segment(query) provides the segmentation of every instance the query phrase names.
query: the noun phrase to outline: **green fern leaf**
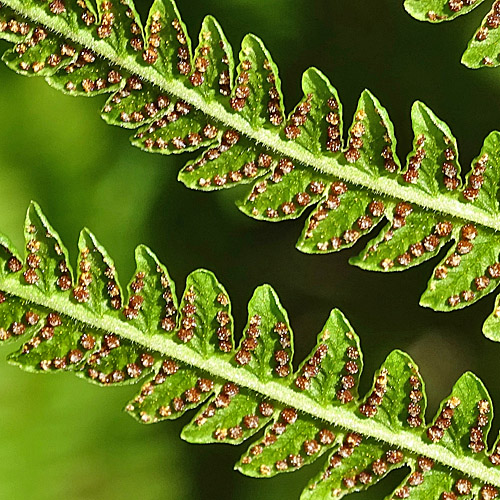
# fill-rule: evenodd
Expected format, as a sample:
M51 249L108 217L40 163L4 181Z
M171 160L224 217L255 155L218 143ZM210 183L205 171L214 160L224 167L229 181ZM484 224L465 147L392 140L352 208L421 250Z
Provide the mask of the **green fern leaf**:
M500 3L495 0L491 9L483 19L480 26L476 31L462 57L462 63L469 68L496 67L500 64L498 56L499 56L500 33L497 28L500 27ZM419 20L434 23L452 20L469 12L481 4L484 0L405 0L404 6L408 13Z
M404 7L411 15L417 19L437 23L455 19L460 16L468 13L480 5L484 0L434 0L405 0Z
M487 451L487 441L492 419L492 402L482 382L473 373L465 373L457 382L430 424L425 423L426 399L424 383L413 360L400 350L392 351L375 375L373 386L363 398L357 394L363 363L359 340L346 318L337 310L332 311L311 354L293 371L293 336L288 317L272 287L265 285L257 288L248 306L248 321L238 347L234 345L231 305L227 292L210 271L198 270L189 275L180 303L167 270L147 247L139 246L136 251L136 271L125 292L120 286L112 260L90 231L83 229L79 242L79 256L76 276L70 267L67 250L36 204L30 205L25 225L26 255L18 254L6 237L0 236L0 340L4 343L26 337L21 348L9 356L10 362L36 374L69 371L93 383L104 386L143 383L139 392L126 406L126 411L143 424L178 418L190 409L202 407L182 432L183 439L195 443L225 443L236 445L255 436L235 468L251 477L267 477L299 469L325 456L323 472L313 478L301 496L306 499L340 498L373 485L396 468L406 467L408 476L389 498L454 498L458 495L483 500L496 498L500 489L500 444Z
M44 76L49 84L71 95L111 94L101 114L108 123L135 130L131 143L147 151L168 154L200 150L198 157L189 161L178 176L190 188L208 191L248 185L238 208L253 218L271 222L297 218L313 206L296 247L307 253L328 253L351 247L364 235L386 224L352 263L365 269L384 272L401 271L435 257L445 245L454 244L436 268L421 303L436 310L449 311L472 304L498 287L500 273L498 232L500 225L498 200L499 160L499 132L488 135L470 173L462 181L457 142L448 126L420 101L411 108L415 139L405 167L397 157L395 133L387 111L370 91L363 91L344 147L342 105L335 89L321 72L312 67L302 75L303 98L288 116L285 111L278 70L264 44L252 34L243 39L237 68L231 48L218 23L210 16L203 21L197 49L192 53L191 41L173 0L155 0L144 28L131 0L104 2L95 10L91 2L3 0L0 10L0 35L16 45L3 56L6 63L19 74ZM489 338L500 341L500 304L485 324L484 331ZM431 9L443 3L429 0L417 5ZM104 269L108 259L103 253L100 266ZM469 2L464 11L480 2Z

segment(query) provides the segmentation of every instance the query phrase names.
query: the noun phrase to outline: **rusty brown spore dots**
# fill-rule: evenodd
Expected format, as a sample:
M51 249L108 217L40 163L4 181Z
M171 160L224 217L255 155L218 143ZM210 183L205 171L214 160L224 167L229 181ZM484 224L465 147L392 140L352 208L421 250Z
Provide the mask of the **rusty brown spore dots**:
M355 116L355 122L351 128L350 132L349 141L349 147L344 154L345 158L348 163L354 163L360 159L361 155L360 149L363 147L363 139L362 139L366 132L366 128L363 122L367 115L364 110L360 109Z
M50 312L45 319L45 324L41 329L36 337L32 338L28 343L23 346L22 352L25 354L29 353L32 349L36 349L42 342L50 341L55 335L55 329L63 324L62 318L56 312ZM39 366L44 372L51 368L58 369L64 369L68 364L73 365L79 364L84 358L84 353L77 346L70 350L67 355L63 357L56 357L52 359L44 359L40 361ZM29 311L26 315L26 322L30 325L35 321L38 323L37 315Z
M327 355L329 347L324 343L320 343L317 347L314 353L308 361L304 365L302 368L301 373L295 380L295 384L297 388L303 391L309 389L312 379L318 375L321 369L321 364Z
M432 233L420 241L412 244L408 247L407 251L400 255L396 259L396 263L404 267L409 266L414 259L422 257L427 252L432 252L439 248L441 241L451 235L453 227L452 223L448 221L441 221L436 224ZM392 238L393 232L405 226L407 222L406 218L412 213L413 209L410 204L403 202L396 206L393 224L390 231L386 235L386 239ZM391 259L386 258L379 263L384 270L388 270L395 266L395 262ZM436 269L436 278L443 279L447 274L447 270L443 270L442 265Z
M201 399L201 394L210 392L213 388L213 381L209 379L198 379L195 386L187 389L180 395L173 398L169 405L162 404L161 400L158 402L157 415L152 417L144 411L140 411L141 420L148 422L156 422L159 418L168 418L175 412L181 412L185 410L187 405L198 404ZM176 361L169 359L164 359L160 368L154 378L142 386L141 392L127 408L128 411L135 411L135 405L142 405L146 400L150 396L154 393L155 387L164 383L167 378L176 374L180 368ZM155 362L154 356L149 353L142 353L139 358L139 362L127 366L128 373L130 377L136 378L142 374L142 367L149 368L153 366Z
M303 442L303 449L306 455L308 456L312 456L316 454L321 450L321 446L316 439L308 439Z
M59 261L58 268L59 275L56 282L57 285L61 291L67 291L71 289L72 285L72 280L70 272L67 266L66 260L64 258Z
M40 315L32 311L26 311L26 315L25 313L24 317L27 326L33 326L37 325L40 320ZM50 320L48 319L50 326L58 326L61 324L59 315L58 315L54 313L50 313L47 318L51 317L50 318ZM59 318L59 322L58 323L57 318Z
M269 179L272 182L276 184L282 181L283 177L291 173L295 168L295 166L291 159L287 158L279 158L278 163Z
M475 4L477 0L448 0L448 6L451 11L455 13L460 12L463 8L474 5Z
M28 254L26 259L27 269L24 271L23 276L26 283L31 285L35 284L39 281L40 277L36 270L39 268L41 260L39 253L41 246L41 242L33 237L27 242L26 247Z
M73 297L80 303L86 303L90 298L90 293L88 290L89 285L92 283L93 279L91 272L91 264L88 258L90 250L87 246L81 250L80 255L80 261L79 265L80 269L80 274L78 280L78 284L73 290Z
M392 173L396 172L397 168L397 164L395 163L392 149L390 145L386 145L383 150L381 154L381 155L384 159L384 167L388 172Z
M120 290L116 281L115 271L114 267L107 267L104 272L104 276L108 278L107 289L108 296L110 300L110 304L113 309L118 310L122 307L122 302ZM135 308L130 310L137 311L142 304L142 297L132 300L131 296L132 303Z
M210 60L206 57L210 52L210 46L204 46L200 48L200 53L196 58L194 62L195 69L189 78L190 83L195 87L199 87L204 83L205 79L205 74L210 65Z
M7 266L8 270L12 273L16 273L20 271L23 267L22 263L16 256L12 255L10 251L7 252L10 256L7 262Z
M489 30L497 30L500 25L500 2L495 1L491 10L486 18L486 23L478 30L476 34L475 39L479 41L483 41L487 39L489 35ZM490 58L486 58L483 61L484 64L491 64L488 59Z
M36 26L33 31L31 37L26 39L22 42L17 44L14 49L21 58L30 49L31 49L47 38L48 32L43 28L39 26ZM31 70L34 74L38 73L45 68L47 64L53 67L57 66L61 61L61 55L53 53L48 55L45 60L36 60L31 63L21 60L18 65L21 70L27 72ZM0 31L5 31L10 28L11 32L17 32L24 31L20 24L11 24L10 21L5 24L5 29L1 29L2 27L0 22Z
M422 134L416 138L415 145L415 153L408 160L408 164L407 169L402 175L403 180L408 183L415 184L419 177L419 172L422 162L425 158L427 154L425 149L422 147L425 143L426 137Z
M475 426L472 426L469 432L469 448L475 453L479 453L483 451L486 447L485 443L485 439L483 429L488 425L489 421L489 415L491 410L490 403L486 400L480 400L477 405L478 413L478 417Z
M238 86L234 89L234 96L230 100L230 105L233 110L237 112L241 112L243 110L250 95L250 89L248 85L250 78L249 72L252 68L252 64L249 60L245 60L241 62L241 71L237 78L237 82Z
M336 394L336 398L343 404L347 404L353 401L354 397L352 391L356 385L356 377L359 371L359 366L357 362L360 356L359 352L356 346L350 345L346 351L347 360L344 366L344 375L342 376L340 381L341 387Z
M291 338L289 329L285 322L277 322L274 326L273 331L278 334L280 346L284 349L289 349L291 346Z
M148 64L152 65L155 64L158 59L158 49L161 43L161 39L159 34L163 28L161 21L161 15L159 12L155 12L151 18L151 23L149 27L149 33L148 46L142 53L143 60ZM142 40L137 36L137 41L131 42L132 46L135 50L140 50L142 46Z
M384 457L379 459L375 460L371 465L372 472L377 476L382 476L386 474L388 470L388 464Z
M29 253L26 258L27 270L24 278L36 282L40 279L36 272L38 268L43 275L46 269L39 269L42 264L42 259L39 254L41 246L41 242L35 239L35 235L38 229L33 225L29 225L28 231L32 236L26 247ZM53 247L57 257L61 257L55 270L55 273L57 277L56 284L61 291L70 290L72 281L71 275L67 267L64 255L60 245L56 240ZM54 239L54 237L48 230L45 235L47 239ZM16 259L11 262L16 265ZM11 263L9 259L9 268ZM47 242L47 246L51 243Z
M207 162L216 160L238 143L240 139L239 133L233 130L229 129L222 134L220 145L216 147L208 149L204 154L201 159L186 167L186 171L191 172L200 167L204 166ZM208 187L213 183L215 186L222 187L228 182L239 182L244 176L248 177L252 177L256 175L257 169L254 161L243 166L240 171L216 174L213 178L200 178L198 182L201 187ZM213 139L218 135L219 131L215 126L208 124L203 130L203 134L208 140Z
M453 12L459 12L464 7L464 3L463 0L448 0L448 5L449 9Z
M23 346L21 352L23 354L28 354L32 351L31 350L35 349L39 346L42 341L41 337L37 335L36 335L26 342Z
M274 352L274 358L276 362L275 372L278 376L283 378L288 376L290 373L290 364L289 366L290 359L290 355L285 349L279 349Z
M96 22L96 18L88 8L84 0L77 0L77 4L83 11L80 17L84 24L88 27L95 23Z
M195 303L198 297L192 285L185 293L184 298L185 305L181 311L181 322L179 331L177 333L177 338L184 343L188 343L193 339L197 325L196 315L197 309Z
M144 50L144 42L142 36L142 32L140 26L135 22L135 18L131 9L127 9L127 15L134 21L130 25L130 29L131 37L129 43L132 49L136 52L140 52Z
M492 500L496 499L499 495L498 489L491 485L486 485L481 488L479 494L480 492L479 500Z
M176 32L176 38L180 46L177 53L179 61L177 65L177 68L180 74L186 76L191 72L191 55L188 47L186 33L185 35L184 29L179 19L174 19L171 24Z
M0 32L9 32L13 34L18 34L24 36L28 35L32 27L26 22L17 20L15 18L7 20L0 20Z
M227 48L222 40L220 40L219 43L220 48L224 51L224 55L220 61L225 65L226 69L223 69L219 74L219 78L218 82L219 86L219 93L223 96L228 98L231 94L231 81L229 69L229 64L230 60L228 55Z
M411 204L404 202L400 202L395 206L393 216L391 231L397 230L405 226L407 217L413 212L413 208Z
M217 410L226 408L230 405L233 398L239 394L239 387L235 384L228 382L221 389L215 398L199 416L195 419L194 423L198 426L203 426L208 420L216 415ZM213 437L220 442L228 438L234 440L240 439L243 435L243 430L242 426L238 424L229 428L229 429L218 427L213 433ZM207 393L213 390L214 384L212 380L208 379L198 379L197 386L200 391Z
M352 245L361 237L363 232L369 231L374 225L374 220L382 215L384 210L384 206L382 202L374 202L368 204L367 213L358 217L351 229L346 229L341 236L332 237L329 241L325 241L317 243L317 249L321 251L326 251L330 249L338 250L344 245ZM334 182L331 187L331 193L327 199L320 207L318 211L311 217L306 235L306 238L312 237L312 231L318 226L319 222L327 217L329 210L336 210L340 205L340 195L344 194L347 190L347 186L341 182Z
M340 127L341 118L339 112L339 105L337 99L333 96L327 100L327 106L329 110L325 116L325 120L327 124L326 150L335 153L340 151L342 147L342 141Z
M232 344L231 340L232 336L230 329L224 326L220 326L217 330L217 336L219 344L219 348L224 352L230 352L232 349Z
M483 41L487 39L489 35L489 30L488 26L481 26L476 33L475 38L478 41Z
M39 323L40 318L39 314L36 313L32 311L27 311L25 315L25 320L27 325L30 326L34 326Z
M24 334L26 330L26 326L22 323L14 322L10 325L10 331L12 335L19 336ZM27 317L26 320L28 326L32 326L38 322L39 321L33 322L29 322Z
M328 479L332 474L333 470L341 466L343 459L350 457L360 445L363 437L355 433L347 433L337 452L332 455L324 472L321 479L324 480ZM365 471L355 477L349 476L344 477L342 483L344 487L350 489L355 487L358 480L362 484L369 484L372 479L371 474ZM328 445L335 441L335 435L330 431L325 429L320 431L318 437L322 444ZM321 440L327 436L326 441ZM337 492L340 493L341 489Z
M331 210L335 210L341 205L341 196L347 192L348 188L346 184L340 181L336 181L331 184L328 197L323 203L319 204L318 208L312 215L309 221L305 236L306 239L312 238L315 230L317 229L321 222L327 218ZM342 240L339 238L335 238L330 242L327 241L318 243L318 249L322 251L328 250L330 243L334 249L338 249L342 244ZM309 190L313 195L322 194L326 186L322 185L323 189L317 189L322 187L311 184L309 186ZM304 193L308 196L310 194Z
M296 168L291 160L287 158L280 158L270 177L263 181L255 184L253 189L248 197L248 201L253 203L259 196L267 191L267 187L269 183L277 184L283 180L283 177L291 173ZM253 162L247 163L243 168L243 173L248 177L253 177L257 175L260 167L268 169L271 165L273 158L266 154L261 154L257 163ZM280 216L279 209L285 216L295 213L296 207L294 200L283 202L278 209L268 207L265 213L266 217L271 218L276 218ZM254 215L258 214L257 208L254 208ZM250 169L249 173L246 169Z
M95 79L88 78L82 79L81 84L82 90L87 93L97 92L108 88L108 84L115 84L121 82L121 74L117 68L109 71L107 75L102 75ZM97 56L91 50L84 48L79 53L76 61L64 68L64 69L68 75L88 65L91 65L98 61ZM76 49L66 44L62 44L60 52L62 57L72 57L76 54ZM65 86L66 91L71 92L77 90L77 85L72 81L68 81Z
M442 498L448 498L451 500L456 500L458 496L463 496L470 495L472 491L472 483L468 479L462 478L456 481L454 485L454 492L444 492ZM446 497L444 495L449 495Z
M258 408L259 412L262 416L267 418L272 416L274 413L275 409L273 404L267 401L264 401L260 403Z
M222 135L219 146L208 149L199 160L185 167L186 172L192 172L199 168L204 166L209 162L217 160L239 142L240 138L239 133L231 129L227 129ZM227 174L223 173L218 174L212 178L201 178L197 181L201 187L209 187L212 183L218 186L222 186L229 182L236 183L240 182L244 177L251 178L257 175L258 170L256 161L245 163L239 170L234 171L230 170ZM209 140L215 139L219 133L219 129L211 124L207 124L200 135ZM262 166L259 159L259 167L263 167ZM260 156L266 156L261 154Z
M295 140L301 135L301 131L300 127L304 125L307 121L307 117L311 110L311 103L313 95L309 93L306 98L295 110L291 115L284 129L284 133L287 138L291 140Z
M164 315L160 321L160 325L161 329L165 331L170 332L174 330L176 326L177 310L174 303L174 300L169 279L160 267L158 267L156 272L160 273L160 283L163 290L162 298L164 299L165 303Z
M192 106L182 100L178 100L169 111L160 118L152 123L147 130L136 134L135 138L141 140L144 147L150 150L165 150L169 149L178 151L201 144L206 139L212 139L210 132L211 124L206 125L203 130L193 131L189 132L184 136L173 136L168 140L170 124L174 123L180 118L188 115L192 110ZM170 103L169 97L159 96L156 101L145 104L141 112L136 111L130 114L123 112L120 114L122 121L129 122L138 122L156 116L160 109L167 107ZM220 156L219 149L213 148L206 153L207 157L214 156L215 151ZM162 129L165 129L165 134L161 133Z
M226 353L232 351L233 347L232 341L231 322L231 318L226 310L221 309L217 313L215 318L219 326L216 333L218 341L218 346L221 351ZM217 297L217 302L223 306L223 307L227 307L229 303L228 297L223 293L219 293Z
M113 7L113 3L110 1L102 1L101 4L102 15L101 18L101 24L97 28L97 33L98 37L102 39L110 37L112 33L113 27L115 23L115 15L112 11Z
M445 264L449 267L458 267L462 260L463 256L468 254L474 249L474 241L478 235L478 230L474 224L469 223L464 225L461 229L460 234L460 240L457 242L454 254L448 258ZM447 302L449 306L454 307L458 306L462 301L467 302L473 301L476 297L476 292L481 292L490 286L490 278L485 275L475 277L474 282L475 290L464 290L456 294L449 297ZM496 264L494 264L488 268L488 272L491 270L495 275L495 268ZM490 276L493 277L493 276L490 272Z
M266 80L271 86L268 91L269 99L267 105L268 115L270 123L275 126L279 126L283 122L282 103L282 98L278 89L275 85L276 77L271 64L269 60L265 60L263 66L264 70L268 71L267 75Z
M424 472L421 470L417 470L412 472L408 477L405 484L399 488L395 492L395 498L409 498L411 494L411 489L420 485L424 482ZM387 452L385 457L388 464L395 465L403 461L403 454L398 450L392 450Z
M134 363L129 363L122 369L115 369L106 373L98 370L102 358L108 357L113 350L117 349L122 345L119 337L113 334L107 333L102 338L97 338L93 335L88 333L83 333L78 341L81 348L90 354L85 355L79 348L82 358L87 357L87 363L89 367L86 373L89 378L104 385L109 385L125 381L127 375L132 378L140 376L141 370L138 364Z
M306 438L302 443L302 450L295 454L289 454L282 459L278 459L274 464L275 470L282 471L292 468L299 468L303 466L305 462L304 456L312 456L318 453L321 449L321 445L332 444L336 438L328 429L323 429L314 438ZM275 444L278 440L287 430L291 426L296 422L299 417L297 411L292 408L284 408L280 413L279 419L273 424L265 435L260 443L250 449L250 453L243 458L243 463L248 464L252 462L253 457L263 454L264 448ZM270 407L266 407L263 413L262 402L259 408L262 414L267 417L271 417L275 408ZM268 475L270 470L261 471L261 475Z
M82 348L88 351L94 349L96 345L96 340L94 336L90 334L86 333L85 333L80 337L79 341Z
M459 186L460 182L458 176L458 166L454 163L456 160L456 153L453 149L449 147L444 151L444 155L446 160L442 165L442 172L444 176L443 178L444 184L447 190L451 191L456 190Z
M470 202L474 202L478 197L480 193L480 190L483 185L485 180L484 175L485 172L488 167L489 155L485 152L478 160L474 165L473 170L469 175L467 180L467 184L466 188L461 192L466 201Z
M224 70L220 73L219 78L219 90L220 94L226 97L230 95L231 93L231 81L230 77L229 72L228 70Z
M58 15L62 14L67 11L66 10L65 4L63 0L54 0L49 3L49 8L50 12L56 15Z
M278 334L278 338L280 346L274 353L274 358L277 364L275 368L275 373L282 378L287 377L291 372L291 354L290 350L291 346L291 341L290 332L287 325L282 322L277 322L274 326L273 331Z
M148 119L154 118L162 110L170 105L170 99L162 94L144 104L142 108L130 112L130 105L126 107L128 112L122 111L118 118L124 123L140 123ZM138 77L132 76L126 80L124 88L114 94L111 100L113 104L117 105L128 98L132 97L138 92L143 91L143 83ZM113 84L119 83L123 77L117 70L111 70L108 74L108 81ZM147 132L151 134L163 126L167 125L168 121L163 118L153 123ZM104 107L104 112L110 113L114 107L110 104ZM144 138L144 132L137 133L135 138Z
M421 415L422 411L421 405L420 403L423 398L423 394L421 390L421 383L420 378L416 375L412 375L409 380L410 387L410 391L409 395L410 401L407 408L408 415L407 420L408 425L412 428L416 428L421 426L423 424L423 420Z
M372 418L376 415L378 411L378 407L382 405L384 396L387 391L388 379L388 373L387 369L383 368L377 378L375 382L374 388L372 392L365 402L360 406L359 410L361 414L368 418Z
M493 466L499 466L500 464L500 441L497 441L493 453L488 456L488 458L490 462Z
M452 423L452 419L456 410L460 406L461 402L459 398L453 395L446 403L440 413L435 422L427 431L427 437L434 443L439 442L443 438L445 430L446 430L450 427Z
M15 321L11 323L8 329L0 328L0 341L4 341L7 340L13 336L19 336L23 335L26 331L27 327L33 326L37 325L40 318L38 314L32 311L27 311L25 315L24 320L19 322ZM1 293L3 300L0 296L0 304L5 302L8 300L5 294Z
M252 356L252 352L257 348L258 342L258 338L260 337L261 333L260 327L261 323L261 317L258 315L253 315L250 319L248 327L245 333L245 336L238 351L235 356L235 360L238 365L242 366L246 365L251 362Z

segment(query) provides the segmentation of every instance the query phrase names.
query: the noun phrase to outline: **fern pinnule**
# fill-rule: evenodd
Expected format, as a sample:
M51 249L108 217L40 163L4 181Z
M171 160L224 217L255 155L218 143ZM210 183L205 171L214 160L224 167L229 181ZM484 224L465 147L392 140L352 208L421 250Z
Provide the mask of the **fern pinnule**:
M363 398L357 392L364 361L358 337L342 313L333 309L311 354L293 371L293 334L287 314L274 290L266 284L256 289L248 305L248 321L237 347L234 342L231 304L227 292L210 271L196 270L189 276L180 302L167 269L147 247L139 246L136 251L136 271L124 294L110 257L89 230L82 230L79 241L79 256L76 276L71 268L67 250L36 204L29 206L25 227L26 255L17 252L6 237L0 236L0 340L7 343L28 335L21 348L9 356L11 363L36 374L69 371L91 382L103 386L144 383L138 394L125 407L135 419L146 424L178 418L190 409L201 408L181 434L187 442L237 444L255 438L236 466L244 475L266 477L299 469L328 454L323 472L311 480L301 497L318 499L343 496L370 487L396 468L408 467L408 475L390 498L440 498L460 492L481 500L496 498L500 489L500 445L487 450L487 440L492 418L492 402L482 382L473 373L465 373L457 382L432 421L425 424L426 398L424 383L413 360L401 350L392 351L375 375L373 386Z
M490 10L482 20L481 24L470 41L462 57L462 63L469 68L497 67L500 63L499 59L500 49L500 33L498 29L500 25L500 2L495 0ZM484 0L405 0L404 5L408 13L419 20L434 23L439 23L452 20L471 11L480 5Z
M500 281L500 214L497 196L500 177L499 132L488 135L470 173L462 180L457 143L449 127L421 102L416 102L411 111L415 140L405 166L397 157L395 131L386 110L369 90L363 91L344 146L342 104L334 87L320 71L310 67L302 77L303 98L290 114L286 115L277 67L262 42L252 34L244 37L237 66L230 46L217 21L209 16L203 21L198 44L193 56L187 31L173 0L155 0L144 28L131 0L100 3L96 11L91 1L42 3L33 1L3 0L0 10L0 35L17 44L3 56L9 67L22 74L44 76L49 84L73 96L112 93L101 113L108 123L135 130L131 143L147 151L168 154L203 149L198 158L189 161L178 176L190 188L208 191L248 185L238 208L253 218L275 222L297 218L313 206L296 247L307 253L331 253L350 247L385 222L385 227L367 243L366 248L351 262L362 268L382 272L402 271L436 256L448 245L448 253L435 269L421 303L438 311L449 311L468 306L496 289ZM491 339L500 340L500 307L499 302L485 324L484 333Z

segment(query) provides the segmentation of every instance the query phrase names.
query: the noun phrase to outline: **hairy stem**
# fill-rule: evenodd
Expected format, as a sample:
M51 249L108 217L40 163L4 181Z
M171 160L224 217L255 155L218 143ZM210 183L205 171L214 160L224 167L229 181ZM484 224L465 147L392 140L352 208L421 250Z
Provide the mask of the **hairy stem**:
M145 335L141 330L110 316L99 317L92 314L64 298L56 296L47 296L37 289L28 290L13 280L6 280L0 287L1 291L65 315L91 327L119 335L146 348L157 352L209 373L213 376L232 382L249 389L262 396L276 401L286 406L295 408L306 414L329 423L408 451L412 454L426 456L444 465L492 485L500 487L500 471L487 466L472 458L460 457L440 446L424 442L421 438L410 432L404 431L393 432L388 428L380 424L356 415L352 410L341 407L323 407L302 394L277 382L262 382L254 375L239 369L227 361L214 357L206 359L186 346L175 342L162 334Z
M239 115L225 109L223 105L217 102L208 103L195 90L187 88L180 80L169 80L156 71L154 67L145 67L138 64L132 56L122 57L104 41L96 40L86 31L71 32L63 21L56 16L50 16L44 10L44 6L28 7L20 0L2 0L2 2L20 14L45 26L65 37L90 49L101 57L109 60L131 73L155 85L166 92L188 103L228 127L236 130L253 140L276 152L313 168L320 172L366 188L374 193L408 201L428 210L442 213L452 217L466 220L496 230L500 230L500 218L486 213L472 205L466 205L445 195L429 195L409 186L401 185L397 180L379 177L375 178L358 170L351 166L340 166L334 158L317 157L296 143L281 139L277 133L264 129L255 129Z

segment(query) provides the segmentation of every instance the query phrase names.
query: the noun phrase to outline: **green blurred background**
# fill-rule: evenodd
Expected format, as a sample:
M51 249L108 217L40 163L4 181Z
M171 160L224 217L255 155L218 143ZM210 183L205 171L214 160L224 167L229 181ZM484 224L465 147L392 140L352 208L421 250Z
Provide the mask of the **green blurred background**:
M149 245L169 267L172 275L180 285L190 271L201 266L215 271L232 296L237 328L243 328L247 302L255 286L268 281L276 288L295 328L297 361L306 355L332 307L343 309L361 337L367 366L361 388L368 389L373 373L391 349L401 348L413 355L427 381L431 414L462 372L472 369L486 382L496 403L500 405L499 348L481 336L481 324L493 307L493 295L466 310L451 314L437 313L418 307L418 299L432 271L432 262L404 273L385 276L348 266L348 257L365 246L363 242L352 251L328 256L306 256L293 249L304 220L275 225L246 219L232 204L242 193L228 191L209 195L190 191L176 181L176 174L187 158L144 154L128 145L128 132L105 125L97 113L105 98L68 98L48 87L42 79L18 77L1 66L0 77L0 230L10 235L21 249L23 218L30 199L38 201L71 250L75 249L79 228L89 226L112 255L125 282L133 271L133 249L141 241ZM179 431L192 415L171 423L142 427L120 410L135 388L99 389L69 375L33 376L0 362L0 499L69 499L73 500L130 499L295 499L320 464L269 480L248 479L231 469L245 447L191 445L179 440ZM459 141L464 168L479 151L483 138L500 124L498 106L500 95L500 70L467 71L459 62L464 46L488 8L485 4L472 14L447 25L433 26L416 22L394 0L179 0L179 7L194 40L204 14L215 14L236 50L247 30L262 37L279 65L288 110L300 99L300 74L311 64L323 70L340 92L349 123L361 90L368 86L389 110L400 142L399 155L403 158L411 147L410 107L414 100L421 99L449 124ZM383 498L405 474L401 471L358 499ZM150 0L139 2L141 12L146 13Z

